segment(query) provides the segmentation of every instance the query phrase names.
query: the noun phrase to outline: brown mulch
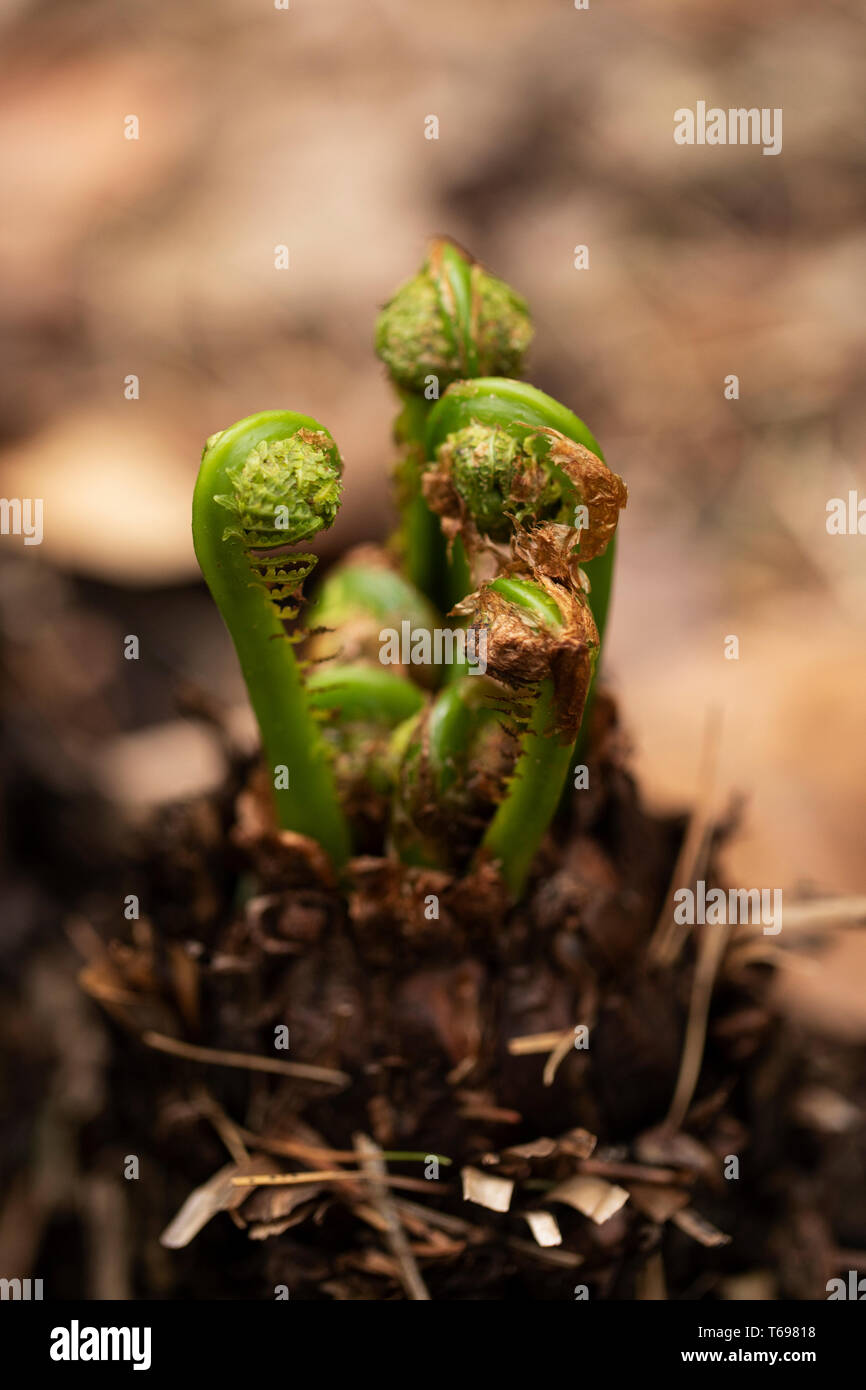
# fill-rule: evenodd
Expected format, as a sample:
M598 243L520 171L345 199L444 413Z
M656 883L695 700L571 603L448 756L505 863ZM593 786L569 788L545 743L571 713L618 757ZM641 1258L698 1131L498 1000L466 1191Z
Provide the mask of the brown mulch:
M140 1297L294 1297L313 1299L549 1299L574 1298L823 1297L826 1280L866 1245L866 1205L858 1191L866 1134L854 1105L842 1129L832 1101L864 1095L863 1058L805 1035L774 1013L767 996L777 944L757 927L691 929L672 941L666 904L672 881L714 880L713 856L727 828L718 828L683 866L686 822L649 815L630 776L612 703L596 703L589 782L544 848L526 903L509 911L492 871L469 881L367 855L352 862L347 891L338 890L314 845L270 826L253 767L236 765L223 797L174 808L153 820L135 852L143 915L119 932L115 921L75 919L71 934L86 960L81 983L111 1018L106 1106L83 1131L97 1167L105 1149L139 1157L141 1177L126 1189L129 1282Z

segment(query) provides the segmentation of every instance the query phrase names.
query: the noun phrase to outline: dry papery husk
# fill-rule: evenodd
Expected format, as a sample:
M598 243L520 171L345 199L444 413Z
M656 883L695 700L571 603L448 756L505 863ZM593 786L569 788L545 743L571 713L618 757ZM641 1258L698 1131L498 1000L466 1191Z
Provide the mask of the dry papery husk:
M564 739L574 740L579 731L599 644L598 632L590 609L582 590L560 583L535 567L514 565L508 570L511 576L532 579L554 600L562 616L562 625L555 630L531 624L524 611L486 584L455 607L454 613L469 618L472 625L487 632L486 657L488 676L515 691L532 689L548 678L552 679L554 692L554 732Z
M75 938L88 960L83 985L111 1016L110 1097L100 1121L100 1142L113 1152L137 1154L150 1181L135 1184L135 1292L139 1297L272 1297L276 1284L308 1299L571 1300L579 1284L594 1298L686 1298L825 1297L824 1282L866 1239L862 1170L866 1076L861 1056L799 1033L775 1015L769 998L776 941L738 928L717 952L705 1022L699 1017L707 971L695 972L713 927L686 933L676 952L658 952L659 923L686 828L684 820L648 814L628 773L613 706L598 696L589 751L590 785L547 839L524 903L510 908L490 864L468 877L401 867L382 854L354 860L342 890L316 846L272 827L255 787L229 787L208 818L192 805L154 823L138 864L150 916L118 933L113 912L98 931L79 922ZM845 1090L845 1133L827 1133L822 1117L841 1110L798 1099L817 1090ZM716 837L688 871L713 883ZM741 1160L737 1181L724 1177L730 1155ZM274 1046L279 1027L289 1028L289 1049ZM696 1076L683 1095L682 1072Z

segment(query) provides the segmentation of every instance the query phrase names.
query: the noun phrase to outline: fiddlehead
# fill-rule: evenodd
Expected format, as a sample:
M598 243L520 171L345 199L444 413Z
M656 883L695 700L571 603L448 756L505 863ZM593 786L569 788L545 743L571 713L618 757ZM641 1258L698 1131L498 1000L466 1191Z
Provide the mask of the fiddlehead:
M589 565L590 602L601 632L609 598L613 539L620 511L628 498L623 482L604 462L598 444L582 421L560 403L525 383L492 378L454 384L431 413L426 437L428 461L423 480L423 492L454 548L452 573L463 591L451 594L457 603L471 585L471 562L481 550L509 544L511 553L561 579ZM499 551L500 568L509 555Z
M326 747L307 701L291 640L283 628L283 618L294 615L301 587L316 561L314 555L293 549L333 523L340 503L342 463L332 437L314 419L282 410L250 416L207 440L193 498L193 539L201 569L233 640L258 724L273 783L279 825L318 840L338 867L345 863L349 850L348 828L340 806Z
M491 275L455 243L445 238L434 239L428 257L420 271L400 288L382 310L376 323L375 348L398 389L422 397L432 378L437 382L437 396L454 380L496 374L509 375L519 371L533 333L526 302L503 281Z
M381 312L376 327L376 348L402 401L394 432L403 456L396 475L402 522L398 542L409 579L440 604L450 588L445 579L449 564L442 535L421 494L421 471L426 460L425 431L428 412L447 386L455 380L495 373L518 374L533 332L526 304L508 285L489 274L455 243L438 237L419 273L401 287Z

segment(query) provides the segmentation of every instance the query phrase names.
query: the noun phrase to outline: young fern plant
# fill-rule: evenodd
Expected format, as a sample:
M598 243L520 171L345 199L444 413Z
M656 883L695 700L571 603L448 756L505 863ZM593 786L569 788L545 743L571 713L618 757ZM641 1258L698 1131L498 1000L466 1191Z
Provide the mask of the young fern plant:
M425 498L439 516L452 548L450 601L456 604L474 584L476 565L485 552L499 570L515 558L554 579L586 588L601 644L609 611L619 511L627 504L626 485L606 466L600 447L586 425L564 405L527 383L491 378L453 384L431 413L426 439L429 462L422 481ZM574 741L573 756L580 760L585 734Z
M426 459L425 438L428 413L451 382L477 376L518 374L533 333L527 303L504 282L489 274L453 241L439 237L432 242L428 256L419 273L402 286L380 312L374 342L402 404L395 425L395 437L404 455L397 476L401 523L401 549L408 578L424 593L441 604L450 563L438 523L426 504L421 489L421 476Z
M608 469L587 426L563 406L529 385L504 379L483 379L453 384L432 412L428 423L423 491L453 549L451 610L487 636L487 674L498 683L503 721L519 734L519 750L480 842L479 853L494 860L515 899L523 890L536 852L561 798L594 675L609 600L613 537L627 491L619 478ZM465 676L437 699L428 719L425 741L408 740L402 787L428 795L415 797L414 822L455 768L465 791L475 748L484 728L484 709L463 696L472 679ZM597 570L591 587L583 567L594 562ZM497 576L484 580L483 567Z
M194 492L192 523L195 550L203 575L231 635L260 731L273 786L278 824L318 841L338 869L345 864L350 850L349 828L339 800L327 747L304 687L292 640L284 629L284 620L296 616L302 585L316 564L316 555L295 549L332 525L340 505L342 462L331 434L313 418L286 411L268 411L248 417L207 440Z
M393 822L395 847L405 862L452 868L464 858L464 842L476 845L475 858L494 860L513 899L522 894L535 855L556 808L566 778L597 656L598 634L583 591L540 576L514 574L485 583L458 608L473 627L487 663L484 678L466 675L446 686L423 713L396 730L392 747L399 761Z
M472 623L486 633L488 673L498 680L517 706L528 699L529 711L523 718L518 756L504 794L483 835L479 852L495 862L513 899L522 895L533 861L561 797L600 649L597 628L582 590L539 577L499 577L484 585L461 606Z
M334 439L315 419L280 410L252 416L207 440L194 495L193 532L198 561L234 643L262 735L279 825L318 841L340 871L349 858L353 833L375 854L384 842L406 862L455 869L494 861L513 899L519 898L561 795L592 682L609 600L615 528L627 494L583 422L550 397L519 381L480 373L518 369L531 332L524 303L448 241L438 240L420 274L401 289L380 317L376 342L402 398L398 433L406 450L403 504L408 578L371 546L352 553L328 575L312 608L302 661L283 623L296 617L304 583L317 562L304 544L333 523L340 503L342 466ZM426 595L434 595L471 628L484 666L455 666L440 694L436 670L415 665L414 639L442 621ZM383 667L383 636L406 627L411 631L413 656Z

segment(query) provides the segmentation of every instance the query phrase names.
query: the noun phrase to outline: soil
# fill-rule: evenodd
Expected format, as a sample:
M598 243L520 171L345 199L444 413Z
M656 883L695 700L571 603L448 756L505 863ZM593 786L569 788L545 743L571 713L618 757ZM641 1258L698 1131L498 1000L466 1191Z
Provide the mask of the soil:
M864 1260L866 1205L861 1189L866 1133L852 1106L866 1091L862 1054L805 1034L770 1006L775 943L751 926L721 937L709 926L670 941L666 905L672 881L715 880L714 855L729 826L716 828L700 858L678 868L688 819L654 817L641 804L611 698L596 700L588 757L590 789L576 793L543 849L526 902L509 910L492 872L462 881L368 855L353 861L347 887L338 889L314 845L271 827L253 759L238 756L226 734L227 773L220 791L165 807L129 827L100 799L41 774L24 712L11 695L21 738L7 744L6 836L19 864L8 880L2 965L5 1132L0 1157L8 1199L0 1225L5 1264L43 1276L52 1297L398 1299L825 1297L826 1280ZM236 1184L241 1176L296 1175L294 1183ZM708 977L712 990L705 1030L698 1003ZM202 695L196 717L215 722ZM677 1079L694 1061L696 1079Z

